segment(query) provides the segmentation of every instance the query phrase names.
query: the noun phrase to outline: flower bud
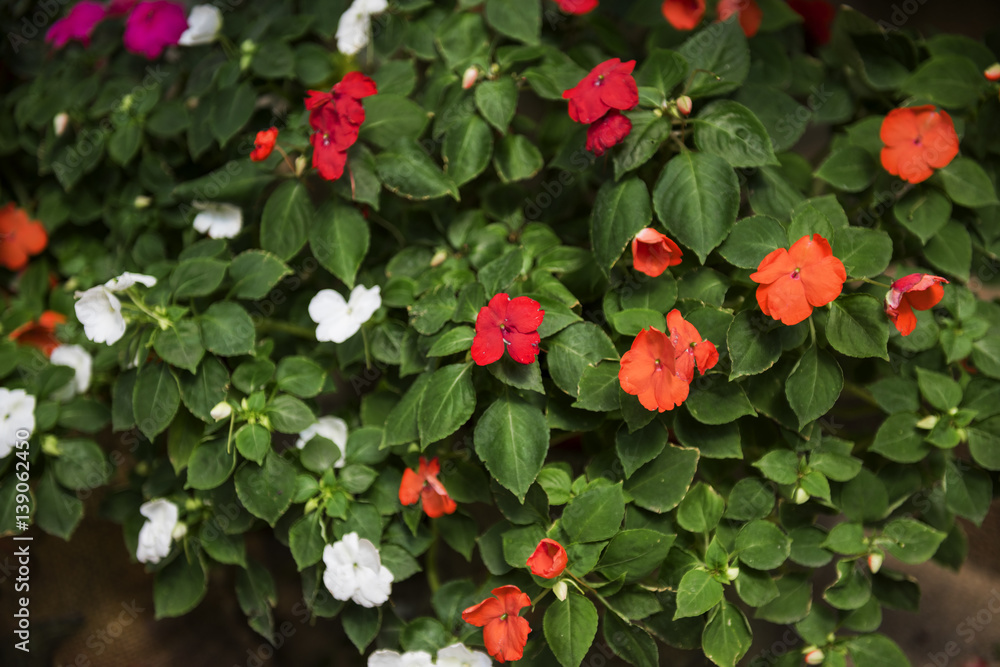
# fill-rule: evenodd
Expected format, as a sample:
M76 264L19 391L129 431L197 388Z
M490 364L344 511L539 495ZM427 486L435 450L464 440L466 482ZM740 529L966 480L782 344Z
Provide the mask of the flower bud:
M678 110L682 115L686 116L690 114L693 107L693 103L690 97L686 95L684 95L676 99L676 105Z
M175 526L171 533L171 538L174 540L179 540L183 539L186 535L188 531L186 524L182 522L178 522Z
M61 112L54 117L53 122L53 127L56 135L60 136L64 133L68 123L69 117L67 113Z
M217 421L227 418L232 414L232 408L226 401L222 401L212 408L210 415Z
M880 552L872 552L868 557L868 564L871 572L874 574L878 573L884 561L884 555Z
M462 88L467 90L473 86L477 82L479 75L479 69L474 65L467 68L464 73L462 79Z
M135 197L134 203L134 208L139 209L147 208L152 203L152 199L148 196L144 195L140 195Z
M733 581L739 576L740 570L738 567L734 566L726 569L726 576L729 581Z
M560 601L566 601L568 594L568 586L565 580L561 580L556 583L552 590L556 596Z
M802 504L808 501L810 497L809 493L805 491L802 487L796 487L793 497L793 502L796 504Z
M984 70L984 75L989 81L996 82L1000 81L1000 63L995 63Z
M296 176L301 176L307 165L308 161L306 157L301 155L296 158L295 163L295 170Z
M448 252L442 248L436 252L433 256L430 262L430 267L436 267L442 264L446 260L448 256Z
M817 648L814 648L806 653L805 658L805 662L810 665L817 665L822 664L825 659L825 655L823 651Z
M916 427L922 429L926 430L930 430L934 428L939 418L935 415L928 415L923 418L916 423Z

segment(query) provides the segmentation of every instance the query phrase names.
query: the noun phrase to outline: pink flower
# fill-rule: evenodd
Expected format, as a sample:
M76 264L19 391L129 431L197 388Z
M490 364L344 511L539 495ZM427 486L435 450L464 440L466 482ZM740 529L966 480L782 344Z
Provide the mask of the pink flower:
M107 8L107 16L124 16L131 12L138 0L111 0Z
M127 19L124 34L124 45L128 51L142 55L151 60L158 58L167 46L176 45L188 26L185 9L182 5L166 0L152 0L138 3Z
M85 0L73 6L67 16L55 22L46 34L45 40L52 43L54 48L59 49L66 45L69 41L76 40L88 47L91 34L95 27L106 17L106 10L100 3L89 0Z

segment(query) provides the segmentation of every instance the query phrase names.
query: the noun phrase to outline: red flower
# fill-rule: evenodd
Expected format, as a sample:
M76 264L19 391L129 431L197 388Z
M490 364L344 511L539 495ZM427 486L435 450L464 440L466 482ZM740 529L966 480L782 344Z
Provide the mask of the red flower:
M688 396L689 384L676 374L676 351L668 336L651 326L648 330L641 330L636 337L630 349L622 356L619 377L621 387L626 393L637 396L641 404L647 409L661 412L672 409L683 402Z
M505 293L499 293L492 298L487 306L480 309L477 317L475 334L471 350L472 357L477 365L487 365L500 359L506 345L512 359L518 363L529 364L534 362L539 351L540 336L536 331L543 321L544 313L537 301L523 296L512 299Z
M658 277L670 266L681 264L682 251L676 243L663 234L652 228L645 228L638 232L632 242L633 266L636 270L651 277Z
M250 155L251 161L262 161L270 155L274 148L279 131L274 126L266 130L259 131L256 136L254 144L254 148Z
M598 156L605 154L606 150L622 142L632 129L632 122L617 110L613 110L588 126L586 148Z
M788 250L780 248L769 253L761 262L756 273L750 274L750 279L760 284L756 294L759 305L764 313L787 325L797 324L810 316L813 308L829 304L841 294L846 277L846 271L842 262L832 254L832 250L827 240L818 234L802 237Z
M664 0L661 9L664 16L675 29L687 31L695 28L701 21L705 12L705 0Z
M563 546L556 541L544 537L539 543L534 552L527 560L527 565L534 575L548 579L558 577L566 568L568 561L568 556Z
M310 112L309 122L314 132L310 139L314 148L313 165L326 180L336 180L343 174L347 149L357 141L359 129L365 118L365 112L360 100L377 93L376 83L359 72L349 72L342 80L333 86L331 93L309 90L305 105Z
M988 80L992 82L996 82L1000 81L1000 63L995 63L984 70L984 75Z
M671 342L675 350L675 373L689 384L693 379L694 370L696 366L701 375L715 366L719 359L719 354L715 345L707 340L703 340L696 327L685 320L678 309L674 309L667 315L666 320L670 333Z
M937 109L931 105L924 106L894 109L887 114L881 126L880 137L885 146L881 151L881 162L886 171L914 184L924 181L933 174L933 170L946 167L959 152L959 139L950 116L946 111Z
M27 322L13 330L9 335L10 339L16 341L20 344L35 347L40 350L48 357L60 343L55 336L55 327L60 324L65 324L67 318L63 314L53 311L46 311L36 320Z
M520 609L531 605L530 598L513 584L492 589L492 593L495 597L488 598L482 602L466 609L462 613L463 620L477 627L483 627L484 643L488 653L499 662L514 661L521 659L528 634L532 631L526 619L519 616Z
M635 65L635 60L622 63L617 57L606 61L597 66L579 83L575 87L564 92L562 97L569 100L569 115L574 121L582 123L592 123L602 117L611 109L626 110L635 107L639 102L637 85L631 74Z
M836 12L836 8L826 0L788 0L789 7L803 17L805 32L810 41L817 45L824 45L829 42L831 35L831 28Z
M437 477L440 471L439 459L435 457L429 463L422 455L419 460L419 468L416 472L408 468L404 471L398 494L400 503L404 505L413 505L422 499L424 512L431 518L438 518L446 514L450 514L456 511L457 505L449 496L446 490Z
M17 207L12 201L0 209L0 264L13 271L19 271L27 265L29 255L37 255L46 248L48 240L47 232L42 224L37 221L30 220L25 211Z
M562 11L572 14L580 15L588 13L593 10L598 6L598 0L555 0Z
M762 21L762 11L755 0L720 0L717 9L719 21L725 21L737 14L740 26L747 37L753 37L758 31Z
M943 296L943 288L941 283L949 283L946 279L935 275L917 273L908 275L895 281L885 296L885 312L902 336L907 336L914 330L917 322L913 310L927 310L938 304Z

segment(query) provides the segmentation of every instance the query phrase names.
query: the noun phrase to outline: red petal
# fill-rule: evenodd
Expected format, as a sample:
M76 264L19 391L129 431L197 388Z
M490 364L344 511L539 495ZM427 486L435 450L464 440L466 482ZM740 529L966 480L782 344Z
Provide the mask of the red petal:
M497 620L487 625L484 629L484 643L489 654L501 663L520 660L530 631L530 627L526 619L516 616L511 616L503 621Z
M334 91L355 99L359 99L377 94L377 87L375 82L361 72L353 71L346 74L340 82L334 85Z
M526 334L511 330L506 335L506 339L509 343L508 347L508 351L512 359L517 362L523 364L530 364L534 362L539 352L540 336L537 332L528 333Z
M939 284L933 284L925 290L915 290L907 292L903 297L902 301L909 304L914 310L927 310L933 307L939 303L943 297L943 287Z
M510 300L506 312L506 319L508 326L523 334L535 331L542 323L544 316L544 311L540 309L540 303L528 297L522 296Z
M489 597L482 602L466 609L462 613L463 620L470 624L478 627L482 627L493 621L498 619L505 613L503 603L495 597Z
M750 275L750 279L760 284L770 284L782 276L787 276L797 267L794 261L789 255L789 251L783 248L778 248L767 255L760 263L757 272Z
M474 337L471 351L471 355L476 364L482 366L496 362L503 355L504 347L504 342L502 333L498 326L492 327L485 327L480 331L477 322L477 332Z
M424 479L417 473L411 469L407 468L403 473L402 479L399 490L399 500L402 505L412 505L417 503L424 485Z

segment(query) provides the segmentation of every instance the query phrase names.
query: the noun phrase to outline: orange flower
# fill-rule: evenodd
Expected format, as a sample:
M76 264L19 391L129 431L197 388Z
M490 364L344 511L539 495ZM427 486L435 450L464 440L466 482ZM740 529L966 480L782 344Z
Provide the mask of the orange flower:
M842 262L834 256L827 240L818 234L802 237L788 250L780 248L769 253L761 262L756 273L750 274L750 279L760 284L756 294L759 305L765 314L787 325L797 324L810 316L813 308L828 304L840 295L846 278L846 271Z
M19 271L27 265L29 255L36 255L43 251L47 245L48 237L45 229L40 222L30 220L26 212L11 202L0 209L0 264L13 271Z
M663 234L652 228L644 228L638 232L632 242L633 266L636 270L652 277L658 277L670 266L681 264L682 251L676 243Z
M914 330L917 322L914 310L927 310L938 304L943 297L943 288L941 284L950 282L943 278L928 274L910 274L894 282L885 297L885 312L902 336L907 336Z
M709 341L703 340L696 327L685 320L678 309L673 309L667 316L666 321L670 332L671 342L675 349L675 371L677 376L689 383L693 380L695 365L701 375L715 366L719 359L719 354L715 345Z
M885 146L881 151L881 162L886 171L914 184L922 182L933 174L933 170L946 167L959 152L959 139L949 114L931 105L924 106L894 109L887 114L881 126L880 137Z
M720 0L717 9L719 21L727 21L732 15L737 15L739 23L747 38L753 37L758 31L762 21L762 11L755 0Z
M665 18L675 29L687 31L695 28L700 22L705 12L705 0L664 0L661 10Z
M66 315L50 310L45 312L36 320L27 322L16 328L9 334L9 338L23 345L28 345L39 349L48 357L60 343L55 336L55 326L66 323Z
M566 568L568 561L568 556L563 546L556 541L548 538L543 538L539 543L534 552L527 560L526 564L534 575L548 579L558 577Z
M528 635L531 630L527 620L519 616L520 609L531 605L530 598L513 584L492 589L492 593L495 597L488 598L482 602L466 609L462 613L463 620L477 627L483 627L484 643L488 653L499 662L514 661L521 659Z
M256 135L253 149L250 154L251 161L262 161L268 157L274 149L279 132L276 127L271 127L266 130L259 131Z
M620 385L625 392L638 397L641 404L649 410L667 411L682 403L688 396L689 387L687 382L677 375L675 358L676 354L674 347L667 335L653 327L639 331L629 351L622 356L619 374Z
M408 468L404 471L399 490L399 499L402 505L413 505L422 499L424 512L431 518L438 518L445 514L450 514L456 511L457 505L449 496L447 491L437 477L440 471L439 461L437 457L428 462L424 457L420 457L418 472Z

